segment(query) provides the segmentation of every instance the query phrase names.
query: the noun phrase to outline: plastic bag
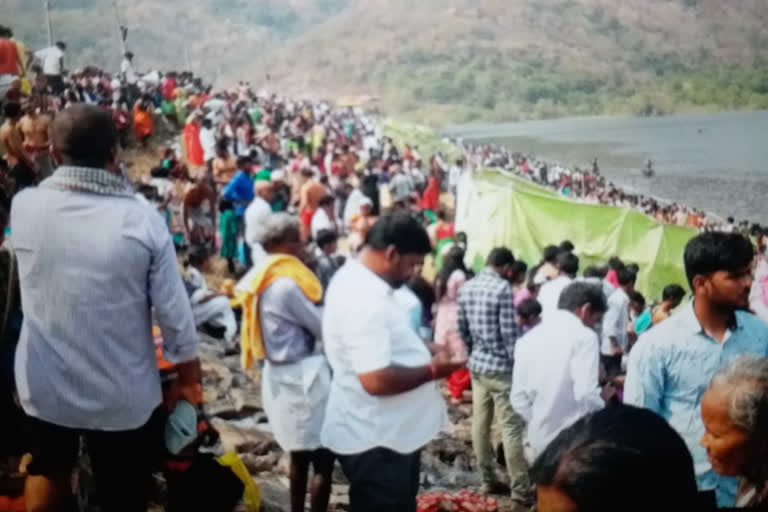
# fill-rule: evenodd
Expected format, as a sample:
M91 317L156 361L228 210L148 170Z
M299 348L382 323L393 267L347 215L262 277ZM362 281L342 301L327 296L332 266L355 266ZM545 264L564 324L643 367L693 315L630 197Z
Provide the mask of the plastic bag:
M218 463L231 469L243 483L245 487L243 498L246 512L259 512L261 504L261 498L259 489L246 467L238 455L234 452L230 452L225 454L217 459Z

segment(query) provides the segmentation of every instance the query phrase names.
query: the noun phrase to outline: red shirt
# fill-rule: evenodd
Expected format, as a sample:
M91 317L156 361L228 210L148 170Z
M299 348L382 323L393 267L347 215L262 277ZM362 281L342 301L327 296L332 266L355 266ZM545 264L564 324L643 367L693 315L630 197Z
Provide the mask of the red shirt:
M18 57L17 48L15 42L7 38L2 38L0 41L0 75L7 74L14 75L18 75Z
M453 223L440 223L437 228L435 234L436 241L438 242L444 239L449 239L454 237L455 233L455 228Z

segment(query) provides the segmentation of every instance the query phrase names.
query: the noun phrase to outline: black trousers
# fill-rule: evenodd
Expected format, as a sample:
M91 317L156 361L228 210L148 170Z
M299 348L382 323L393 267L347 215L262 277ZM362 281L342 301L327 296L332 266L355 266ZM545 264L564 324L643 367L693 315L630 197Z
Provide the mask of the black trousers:
M46 75L46 78L49 89L54 96L59 96L65 91L65 86L62 75Z
M36 418L27 417L26 430L32 461L28 467L29 474L50 477L67 473L73 469L77 461L81 436L85 441L92 467L97 501L104 512L146 512L152 488L152 471L162 452L163 434L166 414L162 408L158 408L144 426L134 430L109 432L72 429L49 423Z
M364 452L353 455L342 455L338 456L343 470L350 483L350 512L415 512L420 480L420 451L404 455L385 448L375 448Z

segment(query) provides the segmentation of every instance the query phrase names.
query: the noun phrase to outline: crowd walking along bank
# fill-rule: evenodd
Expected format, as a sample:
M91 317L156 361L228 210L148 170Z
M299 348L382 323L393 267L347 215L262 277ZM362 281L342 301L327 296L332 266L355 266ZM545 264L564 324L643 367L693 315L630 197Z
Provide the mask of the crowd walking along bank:
M216 93L192 72L139 73L140 61L129 51L115 76L93 67L68 72L65 42L33 53L0 26L0 93L2 97L0 214L4 235L0 263L2 454L21 486L0 486L0 498L19 511L145 511L151 503L172 510L258 510L258 490L245 465L231 454L215 459L218 424L210 420L199 356L225 361L237 356L251 383L243 388L264 409L271 438L286 455L287 509L375 511L500 510L581 511L711 510L734 507L768 511L768 263L764 229L621 191L593 169L568 169L499 147L454 143L451 158L384 135L382 118L365 110L254 92L247 82ZM584 254L568 240L551 240L538 261L522 261L514 247L493 247L483 266L468 266L467 237L450 222L458 188L479 169L498 167L558 191L565 199L637 208L660 222L700 228L679 256L687 282L667 282L661 297L644 297L635 287L640 266L606 254L602 264L584 266ZM450 420L464 410L471 419L466 462L476 484L442 482L437 490L425 488L431 444L458 435ZM122 159L136 152L158 155L146 170ZM255 426L240 444L260 445L266 434ZM84 492L82 482L84 452L93 477ZM221 341L214 347L200 343L200 336ZM331 493L343 483L343 500Z

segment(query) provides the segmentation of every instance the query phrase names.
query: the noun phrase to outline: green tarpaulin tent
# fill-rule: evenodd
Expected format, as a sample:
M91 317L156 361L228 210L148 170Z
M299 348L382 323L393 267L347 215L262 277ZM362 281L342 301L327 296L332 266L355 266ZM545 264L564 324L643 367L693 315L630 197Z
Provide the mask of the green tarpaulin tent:
M475 267L481 266L491 248L502 245L511 248L517 257L532 265L539 261L544 247L567 239L573 242L580 260L581 270L592 264L606 262L611 256L617 256L624 261L637 263L641 268L636 287L650 300L659 299L664 286L674 283L687 287L683 266L683 251L686 243L698 233L695 229L662 224L641 213L623 208L574 202L550 190L509 174L498 171L484 171L473 175L468 191L463 195L459 192L459 200L467 201L461 218L457 218L457 230L468 234L468 255Z

